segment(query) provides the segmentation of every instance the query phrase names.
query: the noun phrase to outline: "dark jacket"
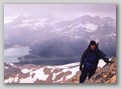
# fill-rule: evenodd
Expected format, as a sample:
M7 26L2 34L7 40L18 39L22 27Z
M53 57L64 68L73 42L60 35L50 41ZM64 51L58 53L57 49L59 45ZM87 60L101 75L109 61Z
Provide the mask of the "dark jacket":
M86 67L88 69L92 70L96 69L98 65L99 59L103 59L107 64L109 61L107 57L106 59L106 56L101 50L96 47L96 48L93 52L90 48L90 44L87 49L86 49L82 55L80 63L80 70L82 70L83 64L85 68Z

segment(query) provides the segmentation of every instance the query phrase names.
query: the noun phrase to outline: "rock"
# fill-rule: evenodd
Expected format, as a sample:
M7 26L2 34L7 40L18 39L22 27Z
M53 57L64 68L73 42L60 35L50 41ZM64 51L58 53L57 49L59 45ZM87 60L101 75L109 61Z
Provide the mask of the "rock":
M103 66L103 68L98 67L95 73L91 78L90 80L86 79L84 83L116 83L116 57L113 57L111 61L111 64L107 64L109 65L105 64L107 65ZM79 81L80 71L78 74L74 76L75 77L71 79L66 81L66 83L79 83Z
M111 64L107 64L109 65L105 64L107 65L103 66L103 68L102 68L94 74L92 78L89 80L84 82L87 83L115 83L116 81L116 58L115 57L111 60Z
M77 63L73 63L65 65L55 66L47 66L41 65L27 64L23 65L17 64L5 64L4 71L4 83L79 83L79 77L81 72L79 70L79 62ZM91 78L90 80L86 79L84 83L116 83L116 57L113 57L112 61L111 59L111 64L106 65L102 67L103 68L98 67L95 73Z

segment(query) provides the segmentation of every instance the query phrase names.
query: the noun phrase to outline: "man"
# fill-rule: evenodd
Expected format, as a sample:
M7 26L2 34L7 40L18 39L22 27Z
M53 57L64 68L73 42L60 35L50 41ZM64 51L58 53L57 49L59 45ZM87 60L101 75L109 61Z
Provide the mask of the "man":
M90 40L90 43L88 47L84 52L81 58L80 67L81 72L82 70L80 77L80 83L83 83L88 75L88 79L90 79L95 72L96 71L99 60L99 59L103 59L107 64L110 63L108 58L106 58L106 55L99 49L98 48L98 44L96 44L96 42L92 40L91 42Z

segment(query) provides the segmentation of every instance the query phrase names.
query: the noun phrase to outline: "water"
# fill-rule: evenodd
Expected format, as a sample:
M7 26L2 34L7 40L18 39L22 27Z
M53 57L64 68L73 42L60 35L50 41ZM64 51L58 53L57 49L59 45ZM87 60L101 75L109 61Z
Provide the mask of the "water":
M5 49L4 52L4 61L5 63L14 62L19 62L17 59L17 58L22 56L25 55L29 54L29 49L30 51L29 47L22 47L18 48L13 48Z
M5 63L14 62L19 62L17 58L25 55L29 54L29 49L30 51L29 47L23 47L19 48L13 48L5 49L4 52L4 61ZM106 63L102 60L100 60L98 66L103 67Z

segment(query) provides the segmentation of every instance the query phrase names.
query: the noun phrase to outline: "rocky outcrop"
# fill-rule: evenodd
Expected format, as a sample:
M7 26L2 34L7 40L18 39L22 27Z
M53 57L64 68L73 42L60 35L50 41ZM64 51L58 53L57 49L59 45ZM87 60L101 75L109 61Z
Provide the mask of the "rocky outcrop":
M116 58L114 58L111 60L111 64L108 64L107 66L107 64L102 68L94 74L94 75L91 79L86 81L86 83L116 83Z
M64 65L56 66L46 66L42 65L26 64L22 65L18 64L11 64L13 63L5 64L4 67L4 83L79 83L79 78L80 74L79 67L79 62L75 63L73 63ZM85 83L116 83L116 57L115 57L111 60L111 64L109 64L102 67L104 68L97 68L96 73L92 76L90 80L88 80L86 79Z
M87 80L83 83L116 83L116 57L113 57L111 61L111 64L107 64L101 68L97 68L96 73L92 76L90 80L86 79ZM79 74L75 75L75 77L71 79L66 81L66 83L79 83Z
M76 76L77 74L77 72L79 68L79 62L75 63L73 63L64 65L56 66L45 66L41 65L27 64L22 65L18 64L14 64L10 63L11 64L5 64L4 71L4 83L63 83L69 79L73 78L75 74Z

